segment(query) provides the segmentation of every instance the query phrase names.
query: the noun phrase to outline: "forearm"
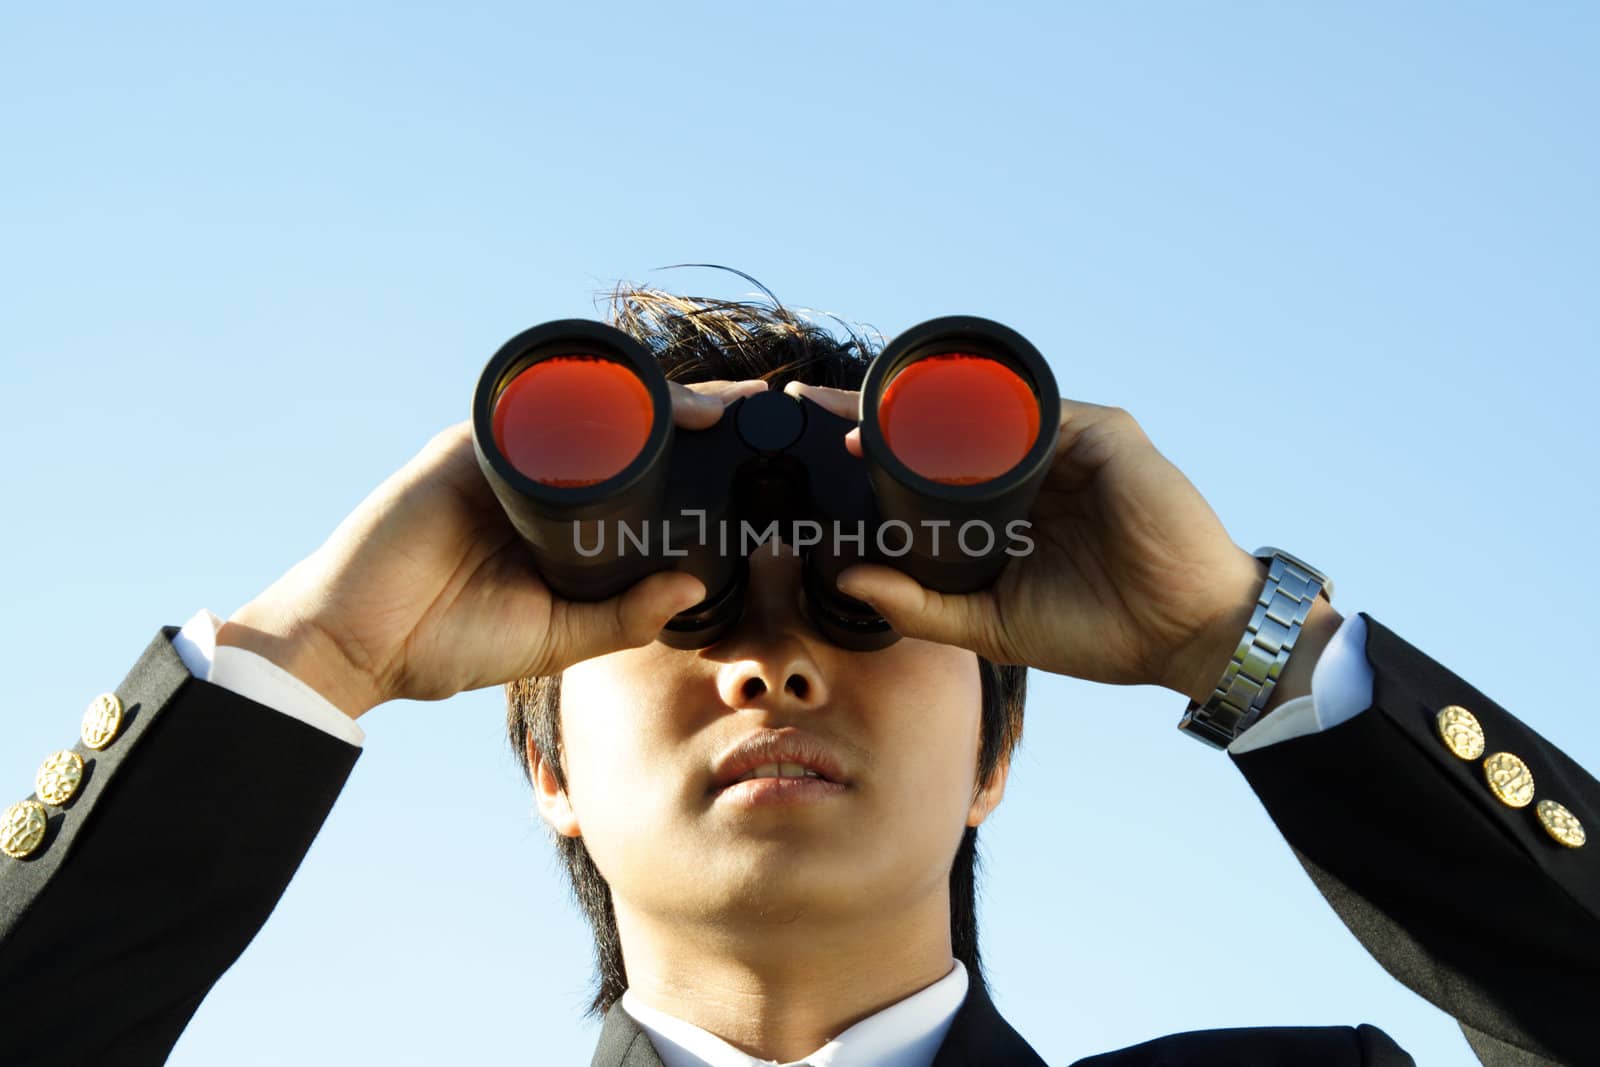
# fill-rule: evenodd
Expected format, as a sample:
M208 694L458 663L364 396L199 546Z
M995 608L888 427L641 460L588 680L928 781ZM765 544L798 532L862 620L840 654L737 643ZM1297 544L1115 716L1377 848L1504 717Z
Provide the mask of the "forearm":
M1263 711L1263 716L1270 714L1278 707L1290 700L1311 694L1313 673L1322 653L1345 620L1326 599L1319 596L1313 603L1311 612L1302 627L1299 637L1268 702Z
M1600 826L1600 782L1564 753L1470 684L1365 615L1373 685L1370 708L1332 728L1231 755L1320 890L1366 948L1399 980L1460 1020L1472 1041L1506 1043L1515 1057L1531 1051L1565 1062L1590 1062L1582 1001L1600 967L1600 885L1591 844L1576 847L1553 836L1538 815L1538 800L1561 804L1586 827ZM1490 789L1481 758L1459 757L1439 734L1435 715L1450 705L1467 708L1479 720L1490 752L1511 752L1527 764L1536 790L1532 803L1511 807Z
M91 772L37 852L26 861L0 860L0 999L19 1021L7 1034L6 1062L41 1062L69 1047L88 1060L115 1048L124 1062L160 1062L201 999L265 921L335 801L361 750L190 674L170 642L177 630L168 627L154 639L117 692L126 710L122 727L104 750L79 750ZM89 1016L76 1009L85 1002L99 1005Z
M276 606L267 593L242 606L217 630L217 645L237 647L260 656L306 684L354 721L382 701L367 675L352 664L330 637L295 613Z

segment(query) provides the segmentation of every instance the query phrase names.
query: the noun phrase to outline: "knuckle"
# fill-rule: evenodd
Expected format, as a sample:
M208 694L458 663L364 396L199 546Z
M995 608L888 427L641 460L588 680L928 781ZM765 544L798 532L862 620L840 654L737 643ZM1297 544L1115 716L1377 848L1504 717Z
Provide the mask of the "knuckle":
M1123 430L1142 434L1143 430L1135 416L1125 408L1119 406L1111 408L1107 420L1118 428Z
M471 435L471 423L464 421L441 430L432 435L426 443L423 449L424 454L438 454L452 451Z

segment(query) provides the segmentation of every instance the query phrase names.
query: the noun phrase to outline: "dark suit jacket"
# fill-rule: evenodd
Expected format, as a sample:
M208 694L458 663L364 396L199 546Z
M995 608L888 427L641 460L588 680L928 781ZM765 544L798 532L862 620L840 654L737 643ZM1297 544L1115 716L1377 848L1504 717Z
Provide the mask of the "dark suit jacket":
M51 809L45 842L27 859L0 858L0 1060L9 1065L162 1063L202 999L264 923L326 817L360 751L338 739L189 674L169 642L178 629L164 626L117 690L127 709L120 732L103 752L76 745L86 764L85 780L71 801ZM1600 784L1559 750L1451 672L1367 616L1367 655L1375 674L1373 707L1335 728L1233 757L1312 879L1357 938L1395 977L1454 1017L1485 1064L1600 1064L1588 1014L1600 1003L1600 838L1579 849L1560 846L1540 828L1531 807L1513 810L1489 793L1479 764L1458 759L1436 737L1433 714L1446 703L1464 705L1481 720L1491 752L1510 751L1530 765L1538 795L1564 804L1593 833L1600 833ZM1412 1062L1381 1030L1364 1027L1224 1029L1177 1035L1079 1061L1080 1067L1331 1065L1398 1067ZM934 1065L1041 1064L974 981ZM594 1064L636 1067L660 1063L648 1040L619 1007L607 1016Z
M1359 1027L1256 1028L1206 1031L1172 1035L1136 1046L1076 1061L1073 1067L1414 1067L1414 1060L1380 1030L1365 1024ZM1001 1016L980 984L972 982L931 1067L1045 1067L1045 1062ZM663 1067L647 1035L618 1003L607 1012L591 1067Z

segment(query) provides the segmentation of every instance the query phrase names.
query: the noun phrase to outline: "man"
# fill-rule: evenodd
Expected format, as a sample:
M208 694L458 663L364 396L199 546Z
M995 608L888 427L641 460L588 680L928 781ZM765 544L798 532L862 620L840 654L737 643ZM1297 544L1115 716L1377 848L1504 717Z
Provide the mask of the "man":
M1600 983L1600 866L1582 828L1600 825L1600 784L1519 720L1368 616L1335 613L1320 573L1282 552L1260 559L1237 548L1205 501L1123 410L1063 400L1060 449L1031 518L1035 547L981 594L939 597L889 567L853 567L839 586L877 608L905 639L883 651L850 654L821 640L800 611L799 560L774 542L753 553L747 611L734 632L706 650L678 651L651 640L668 618L706 595L694 577L663 572L603 604L570 604L548 594L478 471L465 423L445 431L365 500L319 549L222 624L207 612L159 632L126 680L86 715L82 744L46 760L35 797L8 810L0 839L0 1004L7 1063L160 1063L207 991L266 920L359 755L361 715L392 698L442 699L463 690L507 684L509 732L595 935L602 1034L593 1063L619 1067L793 1063L915 1067L1042 1062L988 1001L977 947L972 868L978 828L1003 797L1028 666L1113 684L1160 684L1192 700L1188 726L1229 751L1340 918L1398 979L1456 1017L1484 1063L1592 1063L1583 1015ZM713 425L732 399L777 386L851 416L868 351L857 339L842 343L785 310L619 291L612 319L655 349L673 380L673 419L687 430ZM1411 1064L1383 1031L1364 1026L1213 1031L1170 1036L1081 1064ZM1288 658L1257 719L1235 717L1236 656L1250 664L1282 647ZM147 856L146 829L156 817L166 822L159 862ZM89 1017L72 1009L64 991L98 1006Z

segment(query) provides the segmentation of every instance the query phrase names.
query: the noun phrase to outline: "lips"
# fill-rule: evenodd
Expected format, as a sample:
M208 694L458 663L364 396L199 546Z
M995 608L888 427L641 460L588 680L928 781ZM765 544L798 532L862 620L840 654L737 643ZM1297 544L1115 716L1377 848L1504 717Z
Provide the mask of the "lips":
M758 778L800 779L842 785L849 785L841 760L820 740L794 727L762 731L745 738L722 755L714 768L710 792L715 794L743 780Z

